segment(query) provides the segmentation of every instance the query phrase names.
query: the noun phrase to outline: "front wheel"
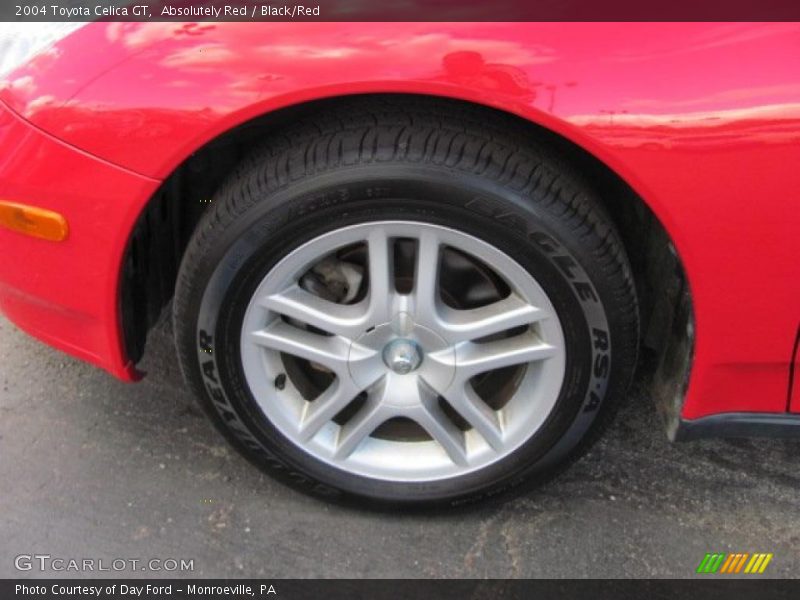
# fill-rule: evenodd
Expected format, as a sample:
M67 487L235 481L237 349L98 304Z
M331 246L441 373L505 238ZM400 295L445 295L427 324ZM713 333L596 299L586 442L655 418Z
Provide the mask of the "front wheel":
M637 333L636 305L629 267L613 227L581 181L534 146L463 115L400 107L362 121L345 115L310 127L297 126L282 142L255 153L223 187L197 229L182 265L175 302L175 327L182 368L217 426L246 456L275 475L318 494L396 504L454 503L491 495L525 481L539 481L589 444L624 391L635 361Z

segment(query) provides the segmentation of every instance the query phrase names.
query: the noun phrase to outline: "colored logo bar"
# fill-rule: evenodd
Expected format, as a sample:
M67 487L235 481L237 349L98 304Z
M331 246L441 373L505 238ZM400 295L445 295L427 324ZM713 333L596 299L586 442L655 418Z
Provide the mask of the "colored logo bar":
M751 574L759 574L763 573L773 557L773 553L706 553L703 559L696 570L697 573L708 574L736 574L740 573Z

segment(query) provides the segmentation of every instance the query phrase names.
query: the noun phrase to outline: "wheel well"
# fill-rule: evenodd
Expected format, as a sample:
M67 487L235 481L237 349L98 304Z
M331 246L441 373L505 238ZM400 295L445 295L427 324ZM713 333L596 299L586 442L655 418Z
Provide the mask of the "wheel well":
M158 320L173 296L180 262L192 233L215 191L238 162L256 145L276 130L299 119L310 112L327 110L335 104L352 102L353 96L314 101L274 112L236 127L200 148L182 163L162 184L140 216L129 242L122 273L121 306L125 348L130 359L137 363L143 355L148 332ZM503 121L510 127L525 131L541 144L551 148L581 173L594 188L620 233L633 269L639 301L642 347L651 351L658 371L676 371L662 374L664 406L668 413L674 413L676 398L682 397L688 373L688 365L670 355L671 339L676 338L681 351L691 350L691 311L685 274L667 232L643 200L610 168L574 143L538 125L496 109L476 105L475 110L485 111L487 119ZM464 102L450 99L426 97L425 102L445 104ZM677 360L680 365L668 367Z

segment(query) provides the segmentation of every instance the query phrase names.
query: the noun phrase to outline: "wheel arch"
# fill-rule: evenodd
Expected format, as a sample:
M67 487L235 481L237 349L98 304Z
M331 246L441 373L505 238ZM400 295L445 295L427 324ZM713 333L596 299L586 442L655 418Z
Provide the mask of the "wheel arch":
M603 153L601 148L572 126L549 115L520 107L499 108L477 99L394 92L375 94L362 93L305 100L267 112L228 129L196 148L175 167L144 207L129 237L120 274L120 305L123 346L128 357L135 363L143 356L147 336L172 298L182 257L195 226L210 203L213 193L243 156L266 136L314 111L325 110L335 104L352 102L355 98L392 96L441 103L469 104L486 113L487 118L505 121L509 127L522 128L527 135L550 148L584 177L595 190L620 233L631 263L639 297L643 347L650 350L649 369L653 376L653 390L670 426L676 423L688 383L693 343L693 317L687 276L672 236L643 194L636 190L627 175Z

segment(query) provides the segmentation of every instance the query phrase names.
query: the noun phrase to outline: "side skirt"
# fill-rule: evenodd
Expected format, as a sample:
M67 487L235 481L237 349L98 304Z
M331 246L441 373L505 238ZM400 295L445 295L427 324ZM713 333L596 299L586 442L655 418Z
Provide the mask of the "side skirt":
M748 413L724 413L693 420L680 419L677 427L671 437L674 441L689 441L699 439L717 437L765 437L800 438L800 414Z

